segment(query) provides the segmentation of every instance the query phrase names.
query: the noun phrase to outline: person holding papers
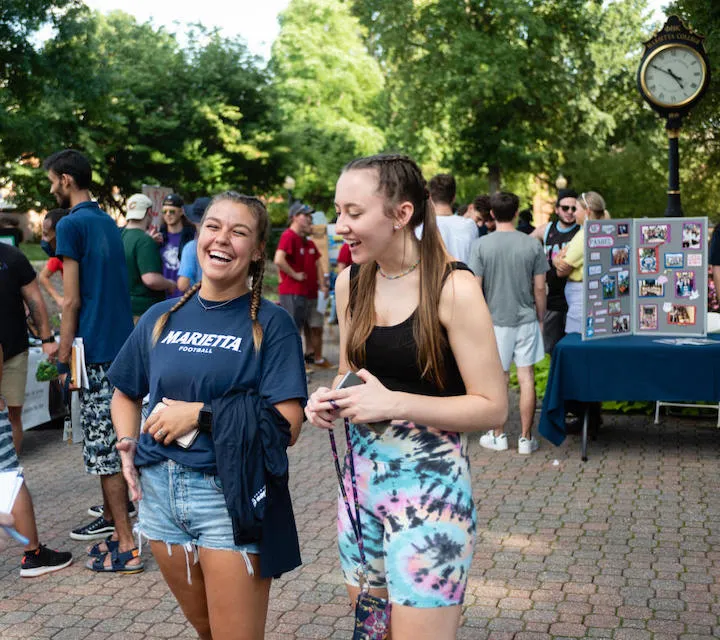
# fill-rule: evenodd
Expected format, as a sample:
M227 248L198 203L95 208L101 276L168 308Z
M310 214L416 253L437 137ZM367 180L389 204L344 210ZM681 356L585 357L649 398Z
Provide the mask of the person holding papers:
M14 502L10 507L10 514L1 513L0 525L10 534L14 531L25 537L24 553L21 563L20 576L25 577L35 577L67 567L72 563L72 554L68 552L60 552L48 548L39 541L32 499L27 486L23 483ZM4 397L0 394L0 472L18 469L19 465L13 440L13 434L8 412L8 407ZM0 345L0 390L3 382L3 349ZM0 274L7 270L0 270Z

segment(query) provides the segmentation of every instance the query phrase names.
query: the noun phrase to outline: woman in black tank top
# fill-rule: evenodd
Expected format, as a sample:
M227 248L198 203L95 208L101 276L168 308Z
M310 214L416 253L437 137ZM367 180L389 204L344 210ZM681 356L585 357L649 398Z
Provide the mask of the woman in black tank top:
M472 498L466 433L500 425L507 417L507 394L489 313L477 281L464 264L451 262L439 235L425 182L418 166L407 156L383 155L355 160L345 167L336 187L337 230L350 247L355 265L341 274L336 284L340 333L340 365L333 387L351 369L365 382L361 385L335 390L320 388L312 396L305 411L311 424L330 430L338 418L350 419L351 454L355 463L370 591L393 602L392 635L398 638L445 640L456 636L475 536L475 512ZM339 504L339 543L342 569L352 602L358 594L356 542L341 500ZM421 223L424 231L419 241L414 232ZM437 549L448 549L439 559Z

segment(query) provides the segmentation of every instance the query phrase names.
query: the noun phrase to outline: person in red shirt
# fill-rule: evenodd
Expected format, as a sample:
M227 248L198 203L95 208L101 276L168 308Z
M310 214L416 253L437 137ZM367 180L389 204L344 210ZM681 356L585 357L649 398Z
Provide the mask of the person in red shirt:
M353 262L349 246L347 243L343 243L339 251L337 262L337 270L338 275L346 268L353 263Z
M61 310L63 303L63 298L54 287L51 282L51 278L55 273L59 273L62 280L63 268L63 264L61 259L55 255L56 243L56 236L55 229L57 224L60 219L68 214L68 209L56 208L48 212L43 220L41 246L49 257L49 259L40 274L38 278L41 285L52 298Z
M296 202L291 205L289 212L289 227L281 235L274 258L274 262L279 271L279 282L278 289L280 305L292 316L299 333L303 333L308 311L308 303L305 264L305 251L309 242L307 238L311 231L312 225L312 208L300 202Z
M329 294L328 279L330 275L324 273L320 258L321 254L314 242L308 236L307 245L304 253L305 259L305 267L304 265L307 302L306 319L304 327L304 334L306 346L305 362L321 368L328 368L332 366L330 362L322 356L323 342L324 314L318 308L319 293L321 290L326 301ZM312 231L311 226L307 235Z

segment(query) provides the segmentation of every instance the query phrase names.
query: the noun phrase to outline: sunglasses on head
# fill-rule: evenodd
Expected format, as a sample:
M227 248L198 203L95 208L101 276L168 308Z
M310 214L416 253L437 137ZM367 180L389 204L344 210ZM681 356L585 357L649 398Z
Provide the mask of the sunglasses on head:
M575 213L577 208L576 206L572 205L573 206L565 205L558 205L560 209L564 212L570 212Z

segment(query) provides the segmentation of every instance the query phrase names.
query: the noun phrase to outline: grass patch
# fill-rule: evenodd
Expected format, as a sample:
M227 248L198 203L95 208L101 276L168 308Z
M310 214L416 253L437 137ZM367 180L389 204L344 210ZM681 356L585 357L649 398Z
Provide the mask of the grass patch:
M263 284L263 297L276 303L279 299L277 291L279 280L277 270L272 263L266 264L266 269L264 273Z
M21 243L19 248L27 258L31 261L43 261L47 260L48 256L42 249L38 243Z

